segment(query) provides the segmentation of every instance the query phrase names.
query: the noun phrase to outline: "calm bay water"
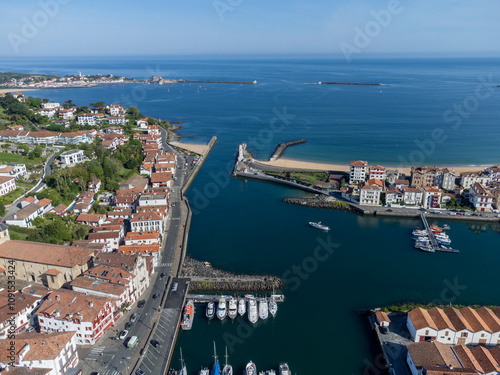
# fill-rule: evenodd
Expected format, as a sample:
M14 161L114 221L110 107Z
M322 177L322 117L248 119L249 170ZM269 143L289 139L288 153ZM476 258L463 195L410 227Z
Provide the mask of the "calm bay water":
M69 99L80 105L100 100L127 105L137 105L144 114L184 123L180 135L197 137L185 141L206 142L215 134L220 139L187 194L194 211L188 250L193 257L211 262L214 266L238 272L267 273L285 276L291 287L284 291L287 301L279 306L277 317L250 330L243 320L208 323L203 317L205 308L199 305L192 332L181 332L178 339L191 374L212 363L212 340L216 342L220 356L226 344L236 373L241 373L246 362L253 360L261 371L288 360L294 373L362 374L367 362L372 362L376 352L362 312L366 308L401 302L441 300L445 302L498 304L499 225L452 222L450 235L460 254L425 254L413 250L409 230L418 220L369 218L342 212L310 209L281 203L279 198L303 194L284 187L229 177L228 170L234 159L237 143L247 141L257 157L268 158L278 142L304 138L309 143L286 150L287 157L326 162L344 162L359 158L374 163L398 165L400 158L408 159L418 147L414 140L422 142L438 127L448 139L424 158L423 162L454 165L498 163L500 139L498 89L479 101L477 108L454 130L442 115L454 105L475 96L480 77L493 81L489 88L500 82L499 60L455 60L364 60L348 64L338 61L168 61L164 60L2 61L0 70L62 74L87 73L110 73L145 79L153 74L175 78L198 79L259 80L258 85L183 84L156 86L112 86L83 89L45 90L32 93L59 102ZM337 244L332 254L323 261L312 263L309 258L322 240ZM318 81L382 82L385 86L331 86L312 84ZM313 229L306 224L311 220L321 221L333 228L329 235ZM293 273L294 265L307 269L300 279ZM286 109L287 123L272 120ZM459 286L450 293L450 284Z

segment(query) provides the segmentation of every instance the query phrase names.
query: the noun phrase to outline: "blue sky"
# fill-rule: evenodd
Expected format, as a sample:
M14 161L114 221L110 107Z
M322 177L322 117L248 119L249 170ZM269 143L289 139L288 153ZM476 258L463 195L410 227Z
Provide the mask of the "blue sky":
M334 57L362 49L362 56L500 56L500 0L463 1L459 0L308 0L271 1L267 0L146 0L140 1L118 0L36 0L10 1L2 0L0 16L0 56L9 57L23 56L182 55L257 55L276 54L311 55L322 54ZM375 14L385 15L385 18L377 20Z

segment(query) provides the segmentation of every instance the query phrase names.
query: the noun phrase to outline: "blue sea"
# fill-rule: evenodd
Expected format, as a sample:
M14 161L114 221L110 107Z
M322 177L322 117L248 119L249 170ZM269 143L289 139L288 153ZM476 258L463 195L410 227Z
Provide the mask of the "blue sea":
M409 301L474 304L498 304L499 224L451 223L450 237L461 254L424 254L413 249L409 229L419 224L417 220L365 217L349 213L286 205L279 199L304 194L285 187L230 177L229 173L238 143L246 141L257 158L267 159L278 143L303 138L308 143L287 149L284 157L312 161L344 163L357 158L388 166L433 165L482 165L500 163L499 59L364 59L347 63L341 60L241 60L185 60L161 58L141 59L86 59L5 60L0 63L0 70L52 74L111 74L144 79L156 75L166 78L201 80L258 80L256 85L210 84L186 84L103 86L81 89L41 90L29 94L60 102L70 98L79 105L100 101L138 106L143 114L182 123L181 134L186 142L205 143L215 134L219 140L187 194L194 212L189 239L188 253L197 259L209 261L216 267L238 272L269 273L284 277L290 286L284 292L287 301L280 305L276 318L252 329L240 318L234 323L207 322L203 317L204 307L199 305L192 332L180 332L173 365L178 365L178 347L182 346L190 375L212 363L212 340L216 342L220 354L228 347L229 359L239 374L249 360L255 361L259 370L266 370L286 360L295 374L352 374L381 373L376 360L378 352L363 311L374 307ZM353 82L378 82L381 86L317 85L318 81ZM310 228L306 223L312 220L321 221L333 229L329 234Z

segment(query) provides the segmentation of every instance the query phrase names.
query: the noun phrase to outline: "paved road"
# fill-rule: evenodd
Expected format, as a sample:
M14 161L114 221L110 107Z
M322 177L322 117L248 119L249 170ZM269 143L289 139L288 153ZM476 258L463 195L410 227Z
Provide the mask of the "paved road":
M142 297L146 302L145 306L140 310L135 303L134 308L124 316L112 330L106 333L106 337L100 340L97 346L90 348L82 347L79 351L80 357L88 367L86 372L99 371L101 375L129 374L144 348L144 371L148 374L163 374L163 370L169 357L168 353L159 354L158 350L145 341L152 329L154 323L158 324L154 336L159 342L158 335L165 341L165 348L172 347L178 319L182 311L185 292L185 279L181 279L177 293L169 293L166 298L164 308L158 309L161 299L155 300L151 296L156 293L162 296L167 286L167 278L161 278L162 273L172 277L176 276L181 256L181 250L184 227L181 223L181 214L184 219L188 211L181 201L180 191L187 175L191 170L192 157L178 154L178 164L170 199L171 206L167 225L164 248L162 249L160 263L156 268L149 287ZM117 337L129 320L131 315L136 312L141 316L133 325L127 337L138 336L139 342L135 349L128 349L125 344L128 340L114 340L110 337ZM168 144L164 143L164 150L173 151ZM161 333L171 334L171 342L170 337ZM189 163L186 169L186 159Z
M143 371L148 375L163 375L171 354L174 348L177 329L181 320L182 310L187 293L187 285L188 279L173 278L172 285L177 284L177 291L169 290L161 315L159 319L152 339L156 340L160 343L160 347L155 348L149 343L150 346L139 367Z
M10 216L17 212L20 208L17 207L17 203L26 196L27 193L32 192L37 192L43 189L45 185L44 178L52 173L53 170L52 165L55 159L55 157L59 150L56 150L49 158L46 163L44 167L43 174L38 183L29 191L24 194L13 202L6 213L5 218Z

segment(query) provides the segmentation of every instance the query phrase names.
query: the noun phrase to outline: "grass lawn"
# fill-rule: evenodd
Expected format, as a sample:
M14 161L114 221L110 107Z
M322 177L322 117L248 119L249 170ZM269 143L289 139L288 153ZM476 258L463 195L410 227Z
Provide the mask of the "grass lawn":
M272 176L276 176L289 179L290 180L295 180L299 182L306 183L311 185L315 185L319 181L323 181L325 182L329 180L329 174L325 172L296 172L292 171L288 172L274 172L268 171L265 173Z
M18 187L16 189L9 193L1 197L0 198L0 202L7 206L8 205L12 204L15 200L24 194L24 190L22 188Z
M32 168L40 164L41 165L46 159L42 157L41 158L29 159L29 157L24 155L1 152L0 153L0 164L17 163L25 164L27 168Z

